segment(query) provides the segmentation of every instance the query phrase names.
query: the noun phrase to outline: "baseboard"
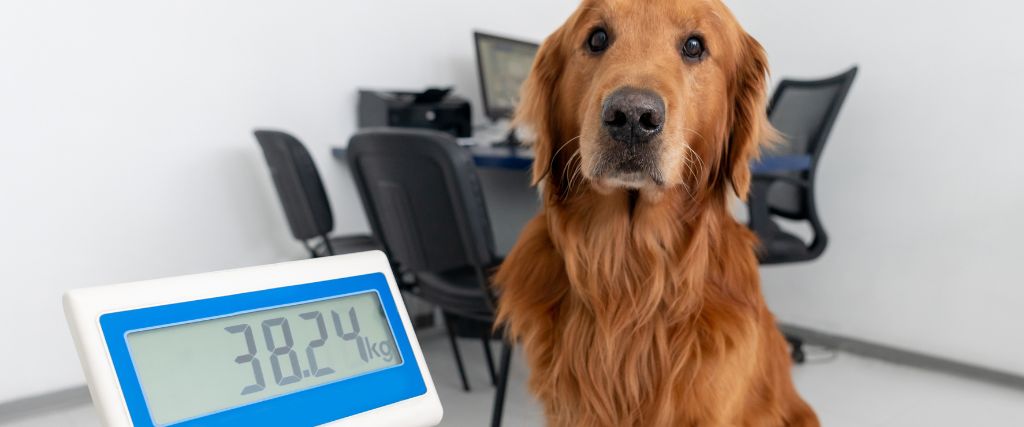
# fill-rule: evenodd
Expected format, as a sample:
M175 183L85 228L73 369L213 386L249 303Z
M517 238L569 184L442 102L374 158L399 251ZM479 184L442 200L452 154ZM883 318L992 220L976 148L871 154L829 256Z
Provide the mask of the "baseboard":
M894 363L950 374L974 380L978 380L1024 390L1024 376L1018 374L997 370L962 362L889 346L853 338L836 335L793 325L781 324L780 328L784 333L800 338L806 343L819 345L837 349L849 353L882 360Z
M62 409L75 407L91 403L91 399L87 388L85 385L20 399L0 404L0 425L20 419L44 414Z

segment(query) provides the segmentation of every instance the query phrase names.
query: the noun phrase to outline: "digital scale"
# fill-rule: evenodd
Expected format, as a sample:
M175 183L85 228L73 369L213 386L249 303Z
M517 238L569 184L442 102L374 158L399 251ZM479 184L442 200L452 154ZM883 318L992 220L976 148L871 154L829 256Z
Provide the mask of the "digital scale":
M442 408L387 259L380 251L369 252L212 273L69 291L64 297L64 308L96 409L106 426L388 426L401 427L434 426L441 422Z

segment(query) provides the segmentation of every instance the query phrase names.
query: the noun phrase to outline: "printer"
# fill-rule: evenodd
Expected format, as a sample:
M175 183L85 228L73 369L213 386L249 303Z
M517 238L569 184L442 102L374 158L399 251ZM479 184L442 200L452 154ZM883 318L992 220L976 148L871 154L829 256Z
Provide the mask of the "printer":
M471 108L468 101L450 94L451 88L445 89L429 89L423 92L360 90L358 105L358 124L359 128L379 126L425 128L438 130L450 133L454 136L463 138L472 136Z

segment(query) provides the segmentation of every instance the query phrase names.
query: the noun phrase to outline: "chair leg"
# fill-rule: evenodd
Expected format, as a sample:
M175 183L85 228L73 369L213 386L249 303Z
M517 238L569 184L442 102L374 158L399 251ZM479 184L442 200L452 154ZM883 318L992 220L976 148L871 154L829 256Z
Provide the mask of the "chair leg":
M310 254L310 258L316 258L320 256L316 253L315 248L310 245L308 241L304 240L302 240L302 242L304 246Z
M493 386L498 386L497 377L495 368L493 360L492 351L490 344L490 333L484 332L481 337L485 355L489 371Z
M464 391L469 392L470 388L457 342L455 331L449 315L445 312L443 315L450 342L457 367L462 383Z
M323 243L327 251L328 256L331 256L336 255L334 249L331 244L329 238L326 234L321 237L323 241Z
M513 344L503 340L503 347L501 356L500 367L501 372L495 394L495 398L492 411L492 418L491 427L501 427L506 390L508 383Z

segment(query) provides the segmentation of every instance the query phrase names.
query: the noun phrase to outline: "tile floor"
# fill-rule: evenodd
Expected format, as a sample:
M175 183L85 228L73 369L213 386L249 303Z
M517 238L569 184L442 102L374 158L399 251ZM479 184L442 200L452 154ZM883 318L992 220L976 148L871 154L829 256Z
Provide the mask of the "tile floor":
M1024 426L1024 391L989 384L841 353L830 359L827 352L811 348L808 356L819 361L794 368L794 375L798 388L818 413L825 426L836 427L921 426L936 427L951 426ZM444 426L463 427L478 427L488 425L492 400L492 392L480 342L476 340L462 340L461 346L473 390L469 393L463 392L452 359L449 345L443 334L432 331L421 335L422 345L445 409ZM526 393L524 382L527 372L521 358L515 356L506 408L505 425L511 427L544 425L540 406ZM91 406L82 406L29 418L24 418L7 423L5 427L99 427L99 422ZM500 349L495 345L495 358Z

